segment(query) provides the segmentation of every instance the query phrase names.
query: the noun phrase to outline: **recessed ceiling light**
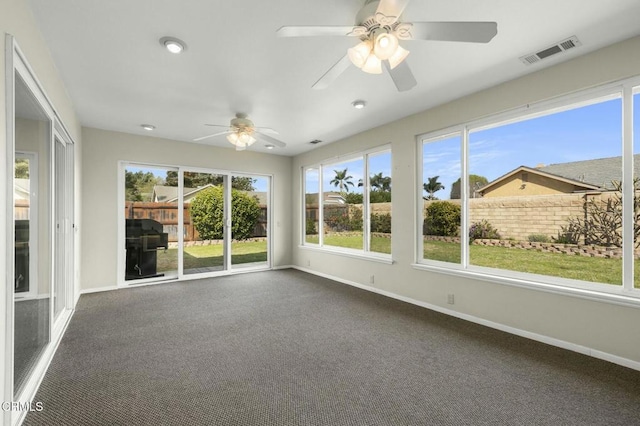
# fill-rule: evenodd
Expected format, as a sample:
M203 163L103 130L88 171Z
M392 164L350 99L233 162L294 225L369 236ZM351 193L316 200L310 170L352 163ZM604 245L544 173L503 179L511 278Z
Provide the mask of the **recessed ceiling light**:
M276 147L272 144L266 144L265 147L269 150L275 149L273 148Z
M361 109L365 108L366 104L366 101L362 100L357 100L353 102L352 101L352 106L357 109Z
M174 37L162 37L159 41L161 45L165 47L168 51L174 54L178 54L187 49L186 43Z
M141 124L141 127L146 130L149 131L151 131L155 129L156 127L154 125L148 124Z

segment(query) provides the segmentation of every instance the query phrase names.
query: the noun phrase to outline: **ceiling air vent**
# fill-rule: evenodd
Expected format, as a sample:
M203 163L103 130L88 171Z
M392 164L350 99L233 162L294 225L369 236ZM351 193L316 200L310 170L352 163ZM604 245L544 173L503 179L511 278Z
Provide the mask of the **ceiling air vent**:
M317 144L321 143L323 141L316 139L314 140L313 140L310 142L309 143L314 145Z
M535 53L523 56L519 58L525 65L530 65L538 62L544 59L557 54L581 45L581 43L575 35L569 38L558 43L554 45L541 50Z

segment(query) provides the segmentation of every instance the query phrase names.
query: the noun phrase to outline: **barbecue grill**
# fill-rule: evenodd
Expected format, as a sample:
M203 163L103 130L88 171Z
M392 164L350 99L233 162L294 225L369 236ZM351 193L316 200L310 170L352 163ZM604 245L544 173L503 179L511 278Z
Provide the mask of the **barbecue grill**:
M164 273L157 273L157 250L161 248L168 249L168 234L163 232L163 225L159 222L149 219L126 219L126 264L125 279L128 280L164 276Z

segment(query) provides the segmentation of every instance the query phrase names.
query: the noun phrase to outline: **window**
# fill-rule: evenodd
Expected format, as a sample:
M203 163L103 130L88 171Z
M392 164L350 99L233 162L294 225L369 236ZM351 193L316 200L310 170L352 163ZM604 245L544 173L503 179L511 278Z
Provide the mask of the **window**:
M488 183L479 189L481 198L469 199L469 264L479 266L618 285L622 284L621 241L616 240L618 217L611 215L611 208L619 213L622 154L621 98L617 97L583 106L558 111L528 119L476 130L469 132L468 175L484 178ZM529 179L518 178L517 174L527 175Z
M494 276L530 283L542 282L558 286L631 294L640 288L640 278L634 278L634 266L640 254L635 244L622 244L639 234L640 202L635 202L640 195L639 175L633 170L640 170L640 143L631 149L631 136L640 125L640 86L630 91L628 83L607 89L599 89L599 96L574 95L572 100L524 107L519 111L464 125L447 133L440 132L419 137L422 163L420 181L419 218L422 231L419 235L419 263ZM634 104L634 113L627 118L622 114L625 101ZM634 184L624 190L623 177L634 175ZM623 210L623 199L634 200ZM623 265L623 258L634 260Z
M318 243L319 215L319 170L316 168L310 168L305 170L304 174L305 178L304 186L305 211L304 217L305 219L304 227L305 243Z
M304 169L304 245L361 251L388 256L391 252L391 151L387 148L375 150L328 163L315 165Z
M422 198L419 203L422 219L422 255L424 259L454 263L460 263L461 256L460 241L461 213L461 137L460 133L424 141L422 145Z
M640 290L640 223L638 223L640 214L640 122L640 85L633 90L633 106L632 129L631 129L633 144L633 189L634 207L635 211L633 212L634 224L633 229L634 241L633 248L634 270L632 271L634 276L634 287Z

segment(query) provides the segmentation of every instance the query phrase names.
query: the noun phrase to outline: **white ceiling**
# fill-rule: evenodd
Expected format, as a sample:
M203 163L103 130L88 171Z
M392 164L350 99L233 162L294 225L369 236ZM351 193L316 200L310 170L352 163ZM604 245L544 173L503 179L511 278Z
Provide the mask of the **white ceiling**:
M246 112L256 125L276 129L288 147L268 152L259 142L250 149L284 155L295 155L314 148L308 143L316 138L328 143L398 119L494 85L640 34L640 0L545 0L525 1L503 0L413 0L404 11L403 21L497 21L499 34L488 44L415 41L402 42L411 52L407 60L419 84L408 92L398 93L388 74L368 75L352 66L325 91L310 88L357 41L352 38L323 37L277 38L274 32L283 25L351 25L364 0L244 0L222 1L200 0L179 1L159 0L30 0L34 14L84 126L186 141L216 132L204 123L227 124L236 112ZM525 66L517 58L542 49L575 34L584 45L531 66ZM180 55L171 55L158 44L162 36L174 36L186 42L189 50ZM201 142L222 147L232 147L223 136ZM357 99L367 100L368 107L357 111L350 104ZM143 122L157 126L153 134L140 128Z

